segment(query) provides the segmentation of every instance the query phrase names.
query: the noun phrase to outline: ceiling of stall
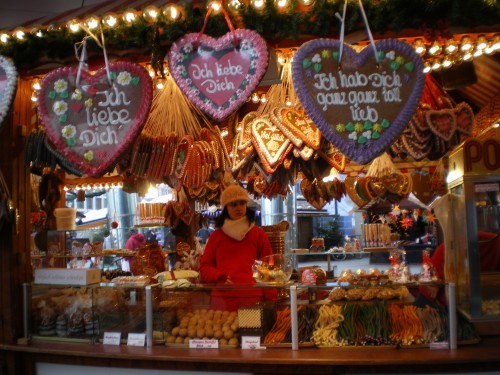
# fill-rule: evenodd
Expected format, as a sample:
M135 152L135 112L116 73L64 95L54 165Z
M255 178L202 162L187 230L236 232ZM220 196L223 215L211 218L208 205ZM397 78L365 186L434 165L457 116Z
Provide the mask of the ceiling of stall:
M0 29L11 29L21 25L33 25L37 23L48 24L54 20L62 20L71 18L75 15L88 14L88 12L99 12L119 6L129 6L144 3L144 0L127 1L119 0L115 1L107 0L1 0L0 5ZM436 76L451 95L457 102L466 101L473 107L476 112L483 108L496 99L500 94L500 53L495 55L483 56L474 59L472 63L460 65L443 73L438 73Z

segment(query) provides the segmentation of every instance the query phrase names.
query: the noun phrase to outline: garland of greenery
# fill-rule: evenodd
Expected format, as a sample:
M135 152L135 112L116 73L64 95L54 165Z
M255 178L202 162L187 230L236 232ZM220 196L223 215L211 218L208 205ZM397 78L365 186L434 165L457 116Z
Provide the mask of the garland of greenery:
M397 33L404 29L440 30L441 34L446 33L446 27L454 26L471 27L495 25L500 18L500 2L483 0L364 0L363 4L369 21L372 32L379 34L390 32ZM301 34L317 37L337 37L340 25L335 13L342 13L344 0L317 0L309 10L298 11L298 0L292 0L288 10L284 12L278 11L272 0L266 0L265 8L259 11L250 6L242 6L232 17L233 24L239 27L255 30L270 43L278 43L285 39L297 39ZM154 25L140 17L133 25L126 25L122 19L114 28L105 28L104 33L107 49L125 54L153 54L153 60L163 59L167 49L174 41L186 33L197 32L201 29L205 15L206 3L200 8L192 8L191 4L185 6L183 12L184 16L181 21L169 21L161 14ZM46 60L66 60L73 57L73 45L84 38L84 32L70 33L66 27L45 30L42 37L27 33L23 41L11 36L6 43L0 43L0 54L13 58L18 69L25 71L38 66ZM346 33L356 31L364 27L357 2L351 1L347 8ZM229 31L222 14L210 16L205 33L218 38ZM96 53L99 47L94 46Z

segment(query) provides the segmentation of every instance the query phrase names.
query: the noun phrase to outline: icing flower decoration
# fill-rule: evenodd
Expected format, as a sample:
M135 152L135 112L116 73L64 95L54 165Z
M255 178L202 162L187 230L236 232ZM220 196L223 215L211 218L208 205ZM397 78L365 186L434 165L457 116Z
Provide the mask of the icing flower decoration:
M381 125L379 123L375 123L373 126L373 131L379 133L381 133L383 129Z
M326 49L322 51L321 54L322 58L327 59L329 58L330 54L329 50Z
M339 123L336 126L336 131L340 133L344 132L345 130L345 124Z
M363 137L365 137L367 139L371 139L371 130L368 130L362 133Z
M80 91L82 90L76 89L75 90L72 95L71 98L71 99L76 100L82 100L83 96L82 92Z
M349 139L353 140L357 140L357 133L354 131L350 133L348 137Z
M132 79L130 72L124 71L123 71L118 74L118 76L116 82L122 86L124 86L129 85Z
M72 138L76 135L76 127L70 124L65 126L64 126L62 130L62 136L67 139Z
M312 59L312 62L316 63L320 63L322 60L320 54L316 54L312 57L311 61Z
M84 155L84 158L88 161L92 161L94 157L94 154L92 150L89 150L91 151L87 151Z
M364 129L363 123L359 123L359 122L354 124L354 128L356 132L361 133Z
M55 114L59 116L64 114L67 112L68 108L68 106L66 102L64 101L55 101L53 105L53 110Z
M85 102L85 106L90 108L91 107L93 106L93 99L91 98L87 99Z
M55 81L54 86L55 91L60 94L61 93L67 90L68 85L66 80L62 79L58 79L60 80Z

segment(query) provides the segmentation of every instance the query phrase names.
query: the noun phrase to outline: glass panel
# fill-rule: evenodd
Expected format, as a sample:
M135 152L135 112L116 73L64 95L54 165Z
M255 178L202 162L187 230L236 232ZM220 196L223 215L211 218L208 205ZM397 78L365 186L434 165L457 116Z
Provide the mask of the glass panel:
M500 315L500 232L499 226L500 214L500 193L499 182L495 182L479 183L475 184L474 188L477 222L478 238L478 242L477 246L479 255L481 295L481 308L482 314L486 317L494 317L498 318Z

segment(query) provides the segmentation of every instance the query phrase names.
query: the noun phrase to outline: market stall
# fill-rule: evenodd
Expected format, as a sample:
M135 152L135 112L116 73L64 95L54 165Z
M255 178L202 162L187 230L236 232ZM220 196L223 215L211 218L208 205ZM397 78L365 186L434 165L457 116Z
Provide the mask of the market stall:
M456 13L410 6L391 8L384 3L362 4L333 2L193 4L142 2L127 10L123 3L111 1L1 33L0 37L0 68L7 78L0 99L0 121L3 125L1 171L6 177L1 189L1 229L7 238L2 248L4 326L4 358L9 367L33 372L33 362L24 367L18 362L30 351L41 351L38 361L54 361L55 352L62 353L62 362L73 363L75 353L51 344L44 350L30 340L84 340L90 348L84 364L101 364L97 357L121 360L133 350L102 345L105 322L121 319L106 309L114 305L147 333L142 344L153 348L153 331L161 344L182 344L179 355L194 365L181 366L168 359L161 368L191 369L206 361L216 370L227 371L226 361L242 364L251 372L266 373L262 363L285 364L289 372L313 364L316 372L335 366L359 372L366 366L308 353L295 358L297 326L308 320L301 314L312 315L317 329L304 336L299 352L315 347L342 350L365 346L372 326L361 327L354 317L362 313L399 321L414 321L413 328L435 313L439 328L422 326L419 340L408 336L406 328L393 322L384 339L368 340L369 346L415 346L457 348L452 315L410 309L421 281L453 289L454 276L439 281L431 275L418 279L402 272L405 263L391 263L392 274L381 276L376 271L342 275L327 286L315 270L312 285L306 285L301 274L294 279L305 291L297 297L294 285L271 280L279 289L278 321L289 322L287 329L268 324L267 333L254 331L265 326L238 326L269 345L264 356L239 350L242 342L235 329L207 336L208 345L238 350L237 354L219 351L212 361L201 352L195 353L188 340L205 340L205 334L181 334L181 308L204 309L208 287L196 285L197 258L201 250L194 236L204 221L195 207L218 206L222 189L237 181L255 198L285 199L297 184L306 202L320 211L327 203L349 198L364 214L363 233L353 252L395 250L397 227L435 222L434 212L427 205L447 192L448 157L459 146L484 142L491 192L498 191L498 134L489 130L498 119L497 89L482 113L476 102L464 100L470 92L447 92L442 81L446 71L484 58L496 60L499 40L494 5L470 6L468 17L471 25L480 21L482 30L454 33L442 26L441 19L462 20ZM84 187L115 184L128 192L142 192L148 183L164 183L176 192L174 202L137 205L135 228L166 226L178 237L172 251L178 258L171 271L165 268L167 254L155 244L142 247L133 256L118 248L105 252L96 240L83 244L63 238L74 258L131 257L129 275L98 275L117 285L116 290L90 286L91 273L84 272L85 282L78 284L79 292L46 290L26 287L33 279L28 238L38 220L49 230L65 232L67 227L58 227L57 209L64 207L63 190L85 195ZM176 272L190 272L186 284L195 294L185 298L185 291L152 290L159 307L150 300L152 277L167 271L172 280L158 280L161 286L171 286ZM422 353L422 360L436 365L430 370L448 371L477 349L458 349L458 354ZM338 324L339 332L335 339L322 341L328 329L321 325L320 313L350 317L353 326ZM275 254L286 253L283 240L289 224L281 221L265 228ZM369 361L387 372L394 363L430 367L400 352ZM411 195L419 201L398 216L375 210L389 201L391 211ZM143 369L166 354L156 346L146 359L144 351L133 354ZM480 280L471 272L472 290L460 283L460 293L476 295ZM478 361L497 369L498 359L486 349ZM36 285L52 277L43 270L34 275ZM9 305L23 306L24 320L12 313ZM349 307L352 300L372 301L363 308ZM164 326L153 328L152 313L162 317ZM171 313L178 314L178 331L166 317ZM397 298L404 307L376 302ZM478 344L477 336L460 336L468 344ZM480 310L474 296L471 314L474 318ZM474 248L473 231L467 233L469 248ZM403 23L404 12L410 12L413 23ZM425 24L433 24L426 33L416 29ZM472 154L467 161L479 163L479 154ZM325 308L316 303L317 296L324 296ZM129 287L140 288L139 296L128 291ZM56 277L71 280L70 271ZM101 319L84 319L86 312ZM265 335L282 338L265 342ZM488 83L494 91L498 82L492 80ZM286 354L272 353L285 347Z

